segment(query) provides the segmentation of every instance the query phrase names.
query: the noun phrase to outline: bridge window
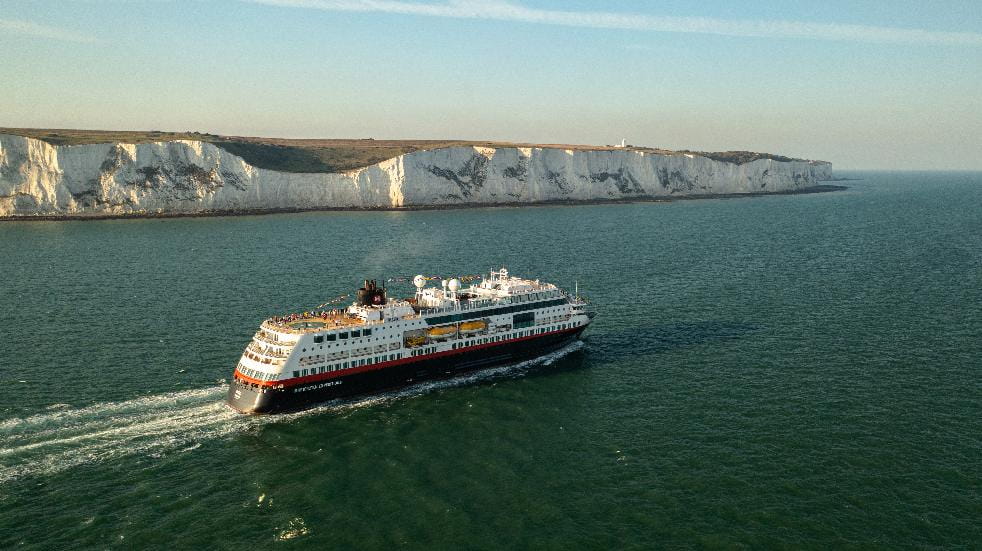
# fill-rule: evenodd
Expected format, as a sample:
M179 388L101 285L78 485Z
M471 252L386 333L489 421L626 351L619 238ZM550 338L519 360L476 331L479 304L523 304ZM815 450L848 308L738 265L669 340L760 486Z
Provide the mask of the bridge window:
M338 338L343 340L344 339L348 339L348 332L342 332L338 334Z
M359 330L354 330L352 331L351 332L351 338L357 338L361 336L361 331Z
M314 343L320 343L324 342L324 336L320 335L318 335L314 337Z

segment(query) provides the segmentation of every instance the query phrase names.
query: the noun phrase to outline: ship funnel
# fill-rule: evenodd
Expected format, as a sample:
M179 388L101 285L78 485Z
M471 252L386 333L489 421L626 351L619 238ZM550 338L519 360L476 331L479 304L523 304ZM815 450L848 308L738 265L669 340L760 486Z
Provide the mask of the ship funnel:
M383 305L387 303L386 292L384 288L378 288L375 280L365 280L364 286L357 291L357 304L364 306Z

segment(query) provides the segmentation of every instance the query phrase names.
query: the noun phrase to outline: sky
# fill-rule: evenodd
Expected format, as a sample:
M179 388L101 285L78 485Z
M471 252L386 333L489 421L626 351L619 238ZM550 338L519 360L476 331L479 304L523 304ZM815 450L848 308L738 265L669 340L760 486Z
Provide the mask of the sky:
M311 138L464 139L544 143L613 144L624 138L635 145L704 151L749 150L831 161L839 169L982 170L982 8L977 1L785 1L461 0L0 0L0 126L134 130L202 131L221 134Z

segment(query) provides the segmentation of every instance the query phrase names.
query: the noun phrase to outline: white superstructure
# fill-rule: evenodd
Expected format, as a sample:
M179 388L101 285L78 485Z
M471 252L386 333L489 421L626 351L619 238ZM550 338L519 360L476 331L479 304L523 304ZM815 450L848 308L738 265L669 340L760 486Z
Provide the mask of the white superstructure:
M423 360L457 356L486 348L492 353L506 344L521 344L524 340L554 334L578 334L591 322L583 301L564 292L553 284L512 276L503 268L481 279L480 283L463 287L459 279L442 279L439 286L427 287L427 278L417 275L413 281L417 289L414 298L388 300L386 291L369 282L358 292L358 300L344 309L310 312L265 320L242 355L235 372L236 379L259 388L277 388L321 381L321 385L341 384L339 378L369 369L383 369Z

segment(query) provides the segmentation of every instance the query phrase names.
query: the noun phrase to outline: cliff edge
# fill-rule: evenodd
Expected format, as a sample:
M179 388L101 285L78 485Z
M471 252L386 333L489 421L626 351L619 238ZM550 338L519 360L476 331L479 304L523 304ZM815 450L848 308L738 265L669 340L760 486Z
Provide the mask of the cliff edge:
M256 167L217 144L198 140L178 140L135 143L112 142L81 145L56 145L36 138L0 133L0 217L143 215L332 208L390 208L612 200L803 191L831 177L831 163L766 156L740 163L714 159L702 154L662 152L639 149L456 145L412 151L365 167L339 172L288 172Z

